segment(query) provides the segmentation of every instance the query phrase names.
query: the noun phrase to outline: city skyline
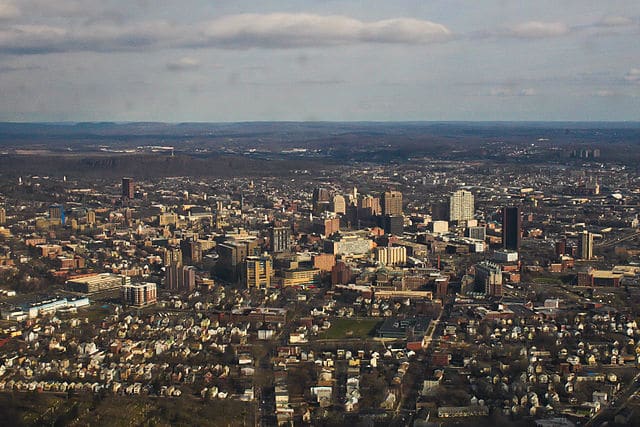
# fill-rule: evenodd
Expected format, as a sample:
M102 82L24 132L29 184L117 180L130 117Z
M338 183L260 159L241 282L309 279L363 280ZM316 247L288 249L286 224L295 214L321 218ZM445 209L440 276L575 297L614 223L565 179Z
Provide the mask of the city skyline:
M355 121L437 120L519 120L631 121L640 119L636 110L640 89L640 64L636 40L640 32L639 10L636 2L530 2L513 6L500 1L468 2L374 2L364 5L351 1L293 2L284 1L208 3L194 0L178 6L169 2L75 1L0 1L0 91L5 101L0 112L1 121L201 121L210 122L302 120Z

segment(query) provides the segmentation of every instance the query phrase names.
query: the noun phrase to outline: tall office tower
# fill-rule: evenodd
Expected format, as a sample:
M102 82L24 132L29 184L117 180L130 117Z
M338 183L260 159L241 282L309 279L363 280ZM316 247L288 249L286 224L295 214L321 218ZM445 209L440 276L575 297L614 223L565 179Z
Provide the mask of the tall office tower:
M193 264L198 264L202 262L202 246L200 242L194 240L188 239L190 240L182 240L180 244L180 248L182 252L182 256L186 262Z
M328 210L331 200L330 191L324 188L315 188L313 192L312 201L312 206L313 212L317 215L327 210Z
M343 216L346 212L346 202L344 196L340 195L334 195L332 199L331 208L332 208L332 212L339 214L343 214Z
M593 234L585 230L582 235L579 244L579 253L581 259L589 260L593 258Z
M358 218L366 218L371 216L378 215L382 212L380 201L380 199L372 196L366 196L359 200L358 209Z
M245 284L248 289L254 288L263 289L268 289L271 285L271 279L273 275L272 258L268 255L264 255L260 256L250 256L245 259L245 271L244 278Z
M388 191L381 194L382 216L393 215L402 215L402 193L398 191Z
M272 227L270 230L270 248L272 252L277 253L285 252L289 250L290 246L290 238L291 232L289 227Z
M451 194L449 201L449 221L467 221L473 219L475 210L474 205L474 197L472 193L466 190L458 190Z
M4 208L0 208L0 225L4 225L6 222L6 212Z
M477 290L483 290L487 296L502 296L503 291L502 286L502 274L500 266L488 261L483 261L475 266L475 282Z
M357 205L358 201L358 191L356 187L354 186L352 191L349 195L349 204L353 205Z
M133 178L125 177L123 178L122 179L122 198L125 199L134 199L135 193L135 186Z
M49 208L49 218L53 220L54 220L58 219L63 226L65 223L65 215L64 208L62 204L57 204L55 205L51 205Z
M96 215L95 211L91 210L88 210L86 215L87 223L92 225L96 223Z
M521 244L521 233L522 223L520 207L516 206L504 207L502 210L502 232L503 248L509 250L519 251Z
M382 223L382 227L385 233L385 234L389 234L397 236L402 236L404 231L404 217L401 215L387 215L383 217Z

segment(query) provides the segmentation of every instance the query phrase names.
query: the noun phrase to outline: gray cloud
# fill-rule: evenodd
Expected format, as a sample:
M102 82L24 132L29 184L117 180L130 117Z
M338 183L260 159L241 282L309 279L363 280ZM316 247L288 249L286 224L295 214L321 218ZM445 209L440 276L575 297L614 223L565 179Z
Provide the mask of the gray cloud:
M500 87L496 88L490 89L489 96L498 97L504 97L525 96L533 96L537 95L537 91L532 88L524 88L520 89L505 87Z
M529 22L524 22L511 27L505 32L505 35L518 38L541 38L558 37L567 35L570 31L569 27L564 23L558 22L527 21Z
M634 20L628 17L620 16L606 16L594 25L605 27L626 27L634 25Z
M191 57L183 57L178 60L169 62L166 66L167 70L172 71L180 71L191 70L200 68L201 64L199 60Z
M640 68L633 68L625 75L624 79L628 82L634 83L636 84L640 84Z

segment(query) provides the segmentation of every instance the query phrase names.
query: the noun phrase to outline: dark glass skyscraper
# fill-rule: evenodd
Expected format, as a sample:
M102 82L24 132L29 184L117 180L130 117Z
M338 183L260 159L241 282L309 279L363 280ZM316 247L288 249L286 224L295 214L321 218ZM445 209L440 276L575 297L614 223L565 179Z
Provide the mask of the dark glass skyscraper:
M513 206L511 207L504 207L502 210L502 239L504 248L510 250L519 251L521 244L521 232L522 224L520 207Z

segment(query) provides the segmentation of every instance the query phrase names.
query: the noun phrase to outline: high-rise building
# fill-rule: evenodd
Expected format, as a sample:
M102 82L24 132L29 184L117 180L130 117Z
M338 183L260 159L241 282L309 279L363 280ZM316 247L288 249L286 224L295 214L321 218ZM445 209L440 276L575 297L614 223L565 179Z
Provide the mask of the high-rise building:
M325 236L329 236L339 231L340 227L340 221L338 217L334 218L315 218L313 221L312 228L313 232Z
M486 295L491 296L502 296L502 273L499 265L488 261L483 261L475 266L475 279L476 289L483 290Z
M519 251L521 245L522 223L520 207L516 206L504 207L502 210L502 234L503 248L508 250Z
M96 223L96 216L95 211L91 210L88 210L86 215L87 223L93 225Z
M6 212L4 208L2 207L0 207L0 225L4 225L6 222Z
M389 266L397 266L406 264L407 258L407 252L406 247L402 246L397 246L395 247L380 247L376 248L375 255L377 261L384 265Z
M173 263L166 267L165 278L165 286L168 290L181 292L184 291L193 291L195 288L196 268L192 266L182 266L176 263Z
M248 289L252 288L265 289L271 287L271 280L273 275L272 258L268 255L264 255L258 256L251 256L247 257L244 263L245 265L245 272L244 277L245 285Z
M358 205L357 215L358 219L367 219L371 217L371 216L380 215L382 211L380 200L379 198L371 196L366 196L359 200Z
M188 239L190 240L182 240L180 244L180 248L182 252L182 256L185 260L185 262L193 264L198 264L202 262L202 246L200 242L194 240Z
M404 232L404 217L401 215L387 215L382 218L382 227L384 230L385 234L389 234L397 236L402 236Z
M64 208L62 204L58 204L54 205L49 206L49 218L52 220L60 220L60 222L63 226L65 223L65 215Z
M290 246L290 241L291 231L289 227L272 227L270 230L270 248L272 252L277 253L285 252L289 250Z
M332 268L331 273L331 281L333 286L338 285L346 285L351 281L352 275L351 269L349 267L344 261L340 261Z
M182 277L181 290L192 292L195 288L196 280L196 268L192 266L186 266L182 268Z
M315 188L313 194L312 199L313 211L315 214L319 214L325 211L330 207L331 197L329 190L322 188Z
M164 253L164 265L167 266L173 264L180 266L183 264L182 259L182 252L180 248L170 247L169 248L165 248Z
M219 258L215 268L217 273L224 279L230 282L238 283L243 273L243 263L247 256L259 255L258 247L258 243L256 239L251 239L239 240L228 240L216 246Z
M123 178L122 179L122 198L125 199L134 199L135 193L135 184L133 178L125 177Z
M474 203L474 196L470 191L464 190L458 190L451 194L449 201L449 221L465 221L472 220L475 212Z
M146 306L155 303L157 300L157 285L154 283L137 283L135 284L127 284L122 287L122 298L125 305L140 307Z
M580 258L585 260L589 260L593 258L593 234L585 230L582 234L579 244L579 252Z
M402 215L402 193L398 191L387 191L381 194L382 215L386 216L389 215Z
M343 214L343 216L346 212L346 202L344 196L338 194L333 196L331 206L332 212L333 212L337 214Z

